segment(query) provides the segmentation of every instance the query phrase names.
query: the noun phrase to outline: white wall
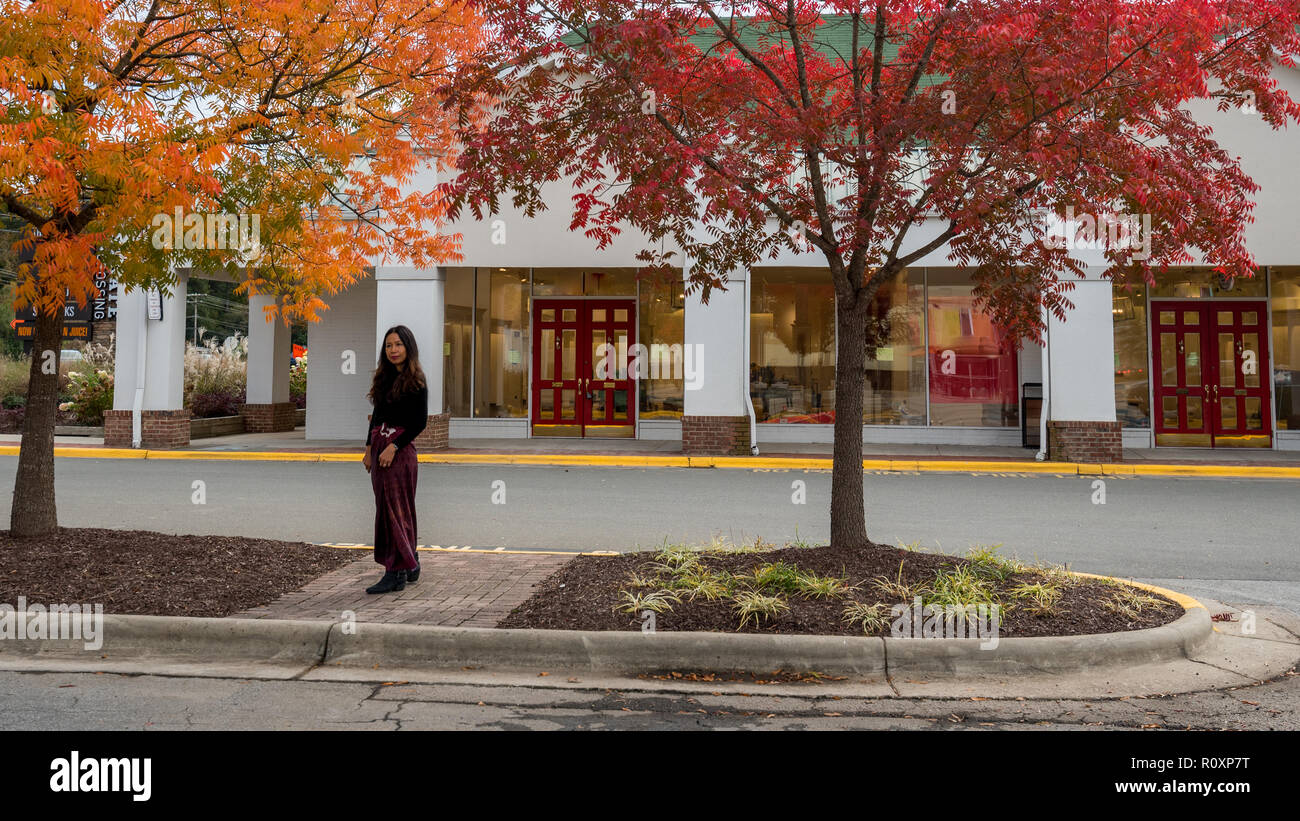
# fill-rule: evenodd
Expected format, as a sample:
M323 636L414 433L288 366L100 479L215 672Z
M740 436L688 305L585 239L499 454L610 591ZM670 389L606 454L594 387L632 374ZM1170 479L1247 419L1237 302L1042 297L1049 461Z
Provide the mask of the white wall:
M113 410L132 410L137 380L138 346L141 333L146 335L146 354L143 410L175 410L183 408L185 332L185 310L187 287L187 275L180 273L171 295L162 300L162 321L145 320L145 292L140 289L122 290L118 297L115 350L116 354Z
M701 300L701 290L686 296L684 320L684 344L697 359L699 389L684 391L684 414L690 416L738 416L747 414L744 397L748 396L748 362L743 361L743 332L747 325L750 307L746 296L745 272L733 272L726 291L712 290L707 307Z
M377 361L375 320L377 290L374 278L365 277L329 299L329 309L320 313L321 321L308 324L307 439L340 439L364 442L367 429L366 417L373 409L366 397ZM344 352L351 352L356 372L349 374L343 372Z
M264 307L275 303L273 296L258 294L249 297L249 331L247 345L246 399L249 404L289 403L289 373L292 356L291 328L285 326L282 315L268 322L265 318Z
M1230 156L1240 157L1243 170L1262 188L1255 196L1254 222L1246 226L1247 245L1258 265L1295 265L1299 258L1296 237L1300 227L1300 161L1300 129L1293 124L1290 128L1276 131L1257 115L1233 108L1223 112L1216 111L1215 102L1197 101L1186 106L1199 122L1213 128L1213 137ZM1277 66L1272 76L1293 100L1300 100L1300 70Z
M428 384L429 414L437 414L443 411L443 353L445 306L444 298L445 273L437 269L418 271L407 269L381 268L376 269L375 278L377 284L374 357L372 361L376 362L383 349L385 331L392 326L405 325L411 330L416 342L418 356Z
M1048 332L1048 411L1050 419L1061 421L1115 421L1114 364L1112 301L1111 281L1097 278L1091 271L1088 280L1080 282L1066 296L1076 307L1068 313L1065 323L1051 316Z

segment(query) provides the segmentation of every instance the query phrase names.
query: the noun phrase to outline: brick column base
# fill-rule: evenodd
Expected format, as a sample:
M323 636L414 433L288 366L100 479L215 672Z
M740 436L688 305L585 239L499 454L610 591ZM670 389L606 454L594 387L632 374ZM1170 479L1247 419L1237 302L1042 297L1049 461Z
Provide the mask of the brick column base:
M683 415L682 420L682 434L683 454L688 455L715 456L728 455L746 456L750 454L749 420L747 416L697 416Z
M1056 461L1097 464L1102 463L1114 463L1122 461L1122 443L1121 426L1119 422L1097 422L1049 420L1047 424L1048 432L1048 460Z
M243 420L245 433L261 433L291 431L296 427L297 406L291 402L283 403L257 404L240 404L238 411Z
M190 412L184 409L176 410L144 410L141 414L142 448L164 449L184 447L190 445ZM128 410L110 410L105 412L104 423L104 439L106 447L123 448L132 448L132 412Z
M449 430L450 412L439 414L433 414L428 416L426 428L413 440L413 444L419 452L432 450L447 449L449 445ZM372 414L367 414L368 423L372 417Z
M429 415L426 428L416 438L413 443L418 452L445 449L449 448L449 430L450 412Z

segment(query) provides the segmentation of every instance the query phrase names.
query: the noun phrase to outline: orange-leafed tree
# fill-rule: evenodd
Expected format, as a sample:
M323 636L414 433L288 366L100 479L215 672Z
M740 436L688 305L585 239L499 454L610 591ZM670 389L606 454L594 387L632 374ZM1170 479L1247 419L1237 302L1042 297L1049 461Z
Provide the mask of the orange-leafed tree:
M11 515L11 536L31 537L56 532L53 438L65 295L81 303L94 297L94 275L107 270L123 288L172 290L178 269L236 272L242 292L276 296L265 320L317 320L327 297L357 280L371 263L430 265L456 258L457 237L441 233L443 210L435 195L409 190L413 174L449 155L451 127L440 114L438 90L458 60L482 40L479 19L458 0L267 0L231 6L219 0L0 0L0 208L23 222L20 248L35 255L21 270L14 307L38 308L24 426ZM179 214L183 231L164 228Z

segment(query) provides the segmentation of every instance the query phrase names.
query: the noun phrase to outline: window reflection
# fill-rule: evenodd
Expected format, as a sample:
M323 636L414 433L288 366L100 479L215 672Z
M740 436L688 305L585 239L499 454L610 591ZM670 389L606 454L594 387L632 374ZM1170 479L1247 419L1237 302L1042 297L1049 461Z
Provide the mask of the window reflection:
M827 268L755 268L751 275L751 339L750 394L757 420L770 423L832 423L834 403L835 331L834 294Z
M475 337L475 416L480 418L523 417L527 415L528 382L529 320L530 301L527 269L478 268L476 281L477 297Z
M1270 307L1273 329L1272 350L1278 430L1300 430L1300 266L1272 267L1272 297Z
M1018 425L1017 362L1016 345L997 329L989 316L976 308L972 285L963 269L928 269L928 349L930 388L930 413L932 425L1003 427Z
M1149 328L1147 321L1147 285L1139 284L1128 287L1118 283L1112 285L1112 320L1114 344L1114 370L1116 417L1123 427L1147 427L1151 425L1148 371Z

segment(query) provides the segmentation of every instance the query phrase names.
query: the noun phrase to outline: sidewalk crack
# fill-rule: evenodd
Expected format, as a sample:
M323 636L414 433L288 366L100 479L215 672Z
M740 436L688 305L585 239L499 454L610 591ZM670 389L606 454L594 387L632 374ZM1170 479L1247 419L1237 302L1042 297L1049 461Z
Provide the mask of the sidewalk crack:
M888 642L881 638L880 640L882 644L884 661L884 674L886 682L893 692L896 697L902 698L902 695L894 683L890 670L888 651Z

